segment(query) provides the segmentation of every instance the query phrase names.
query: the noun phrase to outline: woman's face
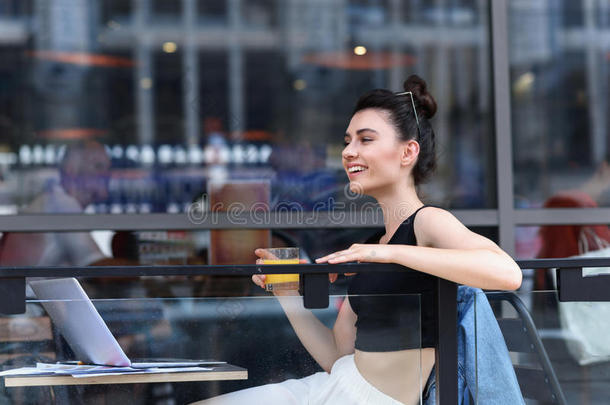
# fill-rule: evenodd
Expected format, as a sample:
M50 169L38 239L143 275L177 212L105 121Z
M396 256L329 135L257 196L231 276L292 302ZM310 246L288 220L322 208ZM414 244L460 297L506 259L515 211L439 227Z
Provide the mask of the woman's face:
M375 196L384 190L396 185L400 182L406 182L412 167L412 162L405 159L405 147L408 142L401 141L394 127L388 122L387 113L381 110L367 109L358 112L353 116L347 129L344 140L346 145L342 153L342 161L350 182L350 191ZM416 156L409 159L415 160Z

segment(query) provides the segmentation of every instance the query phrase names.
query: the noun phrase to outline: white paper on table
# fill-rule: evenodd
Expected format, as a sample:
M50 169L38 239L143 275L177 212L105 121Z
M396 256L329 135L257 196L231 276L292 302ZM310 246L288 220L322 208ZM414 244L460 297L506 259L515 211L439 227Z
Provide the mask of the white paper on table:
M0 376L31 375L71 375L76 378L110 375L139 374L173 373L182 372L191 372L212 371L214 368L200 367L155 368L145 369L137 369L129 367L114 367L90 365L77 365L53 363L37 363L37 367L26 367L15 369L7 370L0 372Z
M66 364L56 363L37 363L37 368L43 370L52 372L59 375L88 374L115 373L122 372L137 372L142 370L129 367L115 367L111 366L89 365Z
M123 372L121 371L113 372L96 372L94 371L82 373L70 374L73 378L82 378L95 377L108 376L125 375L144 374L148 374L148 370L140 370L136 371Z
M51 375L55 373L52 371L45 370L34 367L24 367L22 368L7 370L0 372L0 376L5 376L26 375Z
M136 374L151 374L168 373L189 372L193 372L210 371L214 368L194 367L180 367L178 368L160 368L138 369L132 369L133 371L126 372L118 370L115 374L115 372L109 372L97 373L94 371L84 373L80 373L72 374L73 378L96 377L100 376L117 375L123 375L127 374L131 375Z
M177 368L155 368L147 369L146 373L166 373L187 372L208 371L212 371L213 369L214 368L198 367L179 367Z

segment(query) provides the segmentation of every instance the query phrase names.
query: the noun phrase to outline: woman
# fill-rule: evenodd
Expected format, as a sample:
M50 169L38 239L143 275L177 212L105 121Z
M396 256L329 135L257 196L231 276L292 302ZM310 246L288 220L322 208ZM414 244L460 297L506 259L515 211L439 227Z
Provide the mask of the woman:
M427 91L425 81L413 74L404 83L405 92L395 93L385 90L373 90L363 95L358 101L344 138L343 165L349 178L351 190L374 197L382 208L385 230L373 244L354 244L349 248L317 259L316 263L373 262L398 264L459 283L486 289L513 290L521 285L521 271L515 262L493 242L470 231L446 210L424 205L417 194L417 186L429 177L435 167L435 146L434 133L429 122L436 110L436 102ZM434 364L431 294L423 294L421 301L421 342L419 330L419 306L408 299L409 283L406 274L394 273L363 273L351 278L348 290L350 298L344 301L332 330L326 327L296 300L285 295L298 295L294 291L277 296L293 328L306 349L325 371L299 380L290 380L225 395L209 400L214 404L244 403L321 404L417 404L421 394L420 375L428 376ZM262 288L265 284L265 275L255 275L252 280ZM266 258L268 253L263 249L256 249L257 257ZM380 297L381 293L404 294Z

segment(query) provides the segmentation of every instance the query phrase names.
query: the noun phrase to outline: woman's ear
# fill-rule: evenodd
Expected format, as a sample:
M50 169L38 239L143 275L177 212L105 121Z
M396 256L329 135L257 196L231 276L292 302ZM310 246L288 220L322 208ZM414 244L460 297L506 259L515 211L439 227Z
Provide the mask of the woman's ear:
M401 165L405 166L409 166L413 165L417 160L419 154L420 148L419 143L414 140L410 140L403 143L401 161Z

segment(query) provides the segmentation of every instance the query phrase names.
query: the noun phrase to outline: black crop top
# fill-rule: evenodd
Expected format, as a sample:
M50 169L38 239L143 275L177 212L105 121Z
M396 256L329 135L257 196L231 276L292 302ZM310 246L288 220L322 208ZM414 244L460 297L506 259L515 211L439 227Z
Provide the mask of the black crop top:
M433 280L418 282L418 286L413 286L412 278L401 272L388 272L386 273L360 273L351 278L348 287L349 300L351 307L357 316L355 349L368 352L381 352L434 347L435 325L433 317ZM415 215L426 206L422 206L402 223L388 242L390 244L416 245L414 226ZM383 231L371 238L366 243L378 243Z

